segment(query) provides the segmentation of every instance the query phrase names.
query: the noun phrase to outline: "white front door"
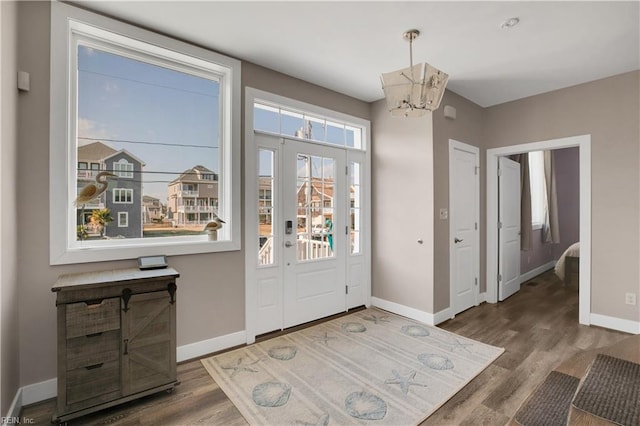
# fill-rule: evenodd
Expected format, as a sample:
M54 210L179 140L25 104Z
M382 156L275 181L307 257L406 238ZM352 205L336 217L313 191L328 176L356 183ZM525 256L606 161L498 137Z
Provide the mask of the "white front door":
M521 203L520 199L521 195L520 164L505 157L499 157L499 175L498 179L499 191L499 213L498 238L499 242L498 273L499 300L502 301L520 290L520 254L521 218L520 209Z
M284 239L284 328L331 315L346 310L346 248L345 187L346 150L285 139L283 160L284 164L283 196Z
M346 151L343 149L278 137L256 134L258 169L258 218L258 257L255 271L256 293L256 335L301 324L341 312L348 309L346 289L347 275L347 259L358 259L350 254L349 241L355 238L346 234L349 208L348 202L346 164ZM362 280L357 277L350 277L349 287L355 291Z
M451 238L450 247L450 265L451 299L452 316L477 304L479 268L479 243L478 239L479 205L479 177L478 172L479 152L478 148L455 141L450 141L450 234Z

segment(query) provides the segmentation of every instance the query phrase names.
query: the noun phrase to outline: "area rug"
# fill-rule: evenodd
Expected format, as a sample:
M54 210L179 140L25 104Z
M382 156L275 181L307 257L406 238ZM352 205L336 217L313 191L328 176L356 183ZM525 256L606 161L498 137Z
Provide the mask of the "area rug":
M640 426L640 365L629 361L601 354L598 354L590 368L573 401L573 406L581 410L619 425L632 426Z
M515 419L517 423L526 426L534 425L557 426L563 426L567 424L571 403L581 379L556 371L552 371L541 385L536 390L530 400L526 402L524 406L520 408L516 414Z
M202 360L205 368L250 424L255 425L343 425L371 423L393 425L412 425L424 420L496 359L504 350L373 308L360 311L324 323Z

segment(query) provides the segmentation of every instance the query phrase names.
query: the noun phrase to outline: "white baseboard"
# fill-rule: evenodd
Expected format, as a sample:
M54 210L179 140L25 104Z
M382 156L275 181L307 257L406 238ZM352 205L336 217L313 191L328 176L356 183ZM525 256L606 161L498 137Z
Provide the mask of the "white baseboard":
M21 407L27 405L31 404L56 397L57 393L57 378L53 378L45 381L24 386L20 389L21 393Z
M430 325L435 325L435 319L433 314L393 302L377 298L372 296L371 301L372 305L396 314Z
M598 314L592 313L590 315L590 321L591 325L595 325L628 333L633 334L640 334L640 322L636 321L622 319Z
M177 361L180 362L199 357L215 352L246 343L246 335L245 331L238 332L194 343L181 346L177 348ZM57 396L57 378L53 378L45 381L24 386L18 390L8 411L7 416L13 418L18 417L23 407L27 405L53 398Z
M479 293L478 296L478 305L479 305L486 302L487 300L487 293L485 292L483 293Z
M557 262L556 260L553 260L521 275L520 278L520 284L521 284L547 271L554 268Z
M232 347L244 344L246 343L246 334L244 330L239 332L233 333L198 342L181 346L177 348L177 361L180 362L199 357L209 354Z
M434 314L434 324L432 325L436 325L453 318L455 316L451 313L453 312L451 308L452 307L448 307Z
M23 405L22 402L22 389L18 389L10 406L6 414L6 418L18 418L20 415L21 409Z

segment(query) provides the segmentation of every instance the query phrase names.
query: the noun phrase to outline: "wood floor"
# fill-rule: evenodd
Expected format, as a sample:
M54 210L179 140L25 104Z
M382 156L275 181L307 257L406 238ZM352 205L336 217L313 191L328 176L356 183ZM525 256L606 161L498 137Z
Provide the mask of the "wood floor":
M425 425L449 425L470 424L505 425L521 404L555 367L581 351L614 344L630 335L597 327L578 325L578 287L565 287L550 271L523 285L521 291L501 304L485 304L462 313L455 318L440 325L444 329L490 344L505 347L505 353L422 424ZM181 383L172 394L162 393L148 397L69 422L73 425L178 425L200 424L207 425L246 425L245 420L204 369L198 359L178 365L178 376ZM48 424L55 408L55 400L49 400L24 408L22 415L38 424Z

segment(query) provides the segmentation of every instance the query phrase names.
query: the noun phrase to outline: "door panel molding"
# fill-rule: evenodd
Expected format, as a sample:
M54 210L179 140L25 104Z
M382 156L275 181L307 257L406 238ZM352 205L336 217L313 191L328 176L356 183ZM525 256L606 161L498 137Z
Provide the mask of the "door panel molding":
M450 139L449 144L449 262L450 312L452 318L458 313L472 306L479 304L480 251L479 218L480 208L479 185L479 162L480 148ZM454 202L458 188L454 183L457 177L458 168L456 167L457 153L472 154L474 171L473 193L470 202L472 207L471 212L473 224L463 230L458 226L456 218L463 212L457 211ZM461 271L457 264L466 258L472 264L471 271L467 268ZM466 209L463 213L470 213ZM464 280L463 285L459 284ZM464 276L460 276L462 271Z

